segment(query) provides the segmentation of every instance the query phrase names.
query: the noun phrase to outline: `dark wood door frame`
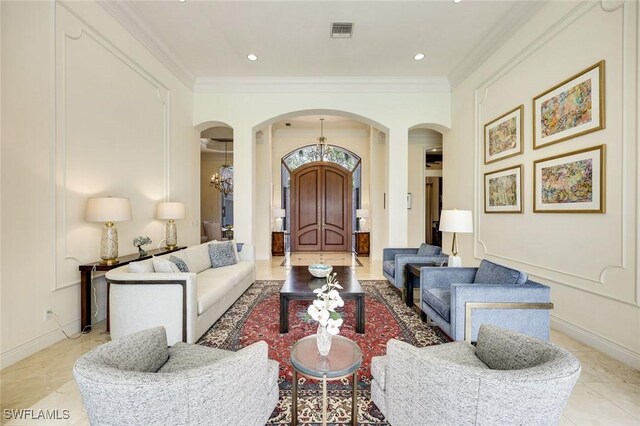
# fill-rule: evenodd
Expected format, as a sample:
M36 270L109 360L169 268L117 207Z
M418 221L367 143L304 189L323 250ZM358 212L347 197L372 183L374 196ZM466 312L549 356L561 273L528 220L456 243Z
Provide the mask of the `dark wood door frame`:
M300 167L291 173L291 239L292 251L351 251L352 229L352 194L353 178L351 172L335 164L323 162L313 162ZM325 221L327 209L326 201L332 195L325 193L325 183L329 172L342 176L344 180L342 206L343 210L344 244L338 249L330 243L328 236L341 232L338 224ZM317 238L314 245L312 241L300 248L298 222L303 206L299 206L300 196L309 198L306 205L307 209L315 210L316 212L306 211L311 217L315 217L316 221L310 221L305 227L305 233L315 232ZM307 176L311 179L315 171L316 175L315 204L313 201L314 195L309 192L299 195L298 184L299 180Z

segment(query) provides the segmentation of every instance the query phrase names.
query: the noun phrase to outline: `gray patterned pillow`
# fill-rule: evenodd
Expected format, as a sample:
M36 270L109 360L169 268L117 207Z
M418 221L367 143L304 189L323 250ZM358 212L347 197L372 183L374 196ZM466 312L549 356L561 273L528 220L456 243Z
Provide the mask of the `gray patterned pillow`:
M217 243L210 243L208 249L211 262L212 268L216 268L236 264L237 262L232 240L227 242Z
M175 256L171 255L169 260L175 264L180 271L180 272L187 273L189 272L189 269L185 261Z

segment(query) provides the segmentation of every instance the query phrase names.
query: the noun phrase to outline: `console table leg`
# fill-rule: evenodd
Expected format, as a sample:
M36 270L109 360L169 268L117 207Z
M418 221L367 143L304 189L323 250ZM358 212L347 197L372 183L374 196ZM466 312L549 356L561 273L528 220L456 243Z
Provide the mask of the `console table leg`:
M91 280L91 272L81 272L81 285L80 283L81 290L81 332L91 331L92 326L91 317L91 301L92 297Z

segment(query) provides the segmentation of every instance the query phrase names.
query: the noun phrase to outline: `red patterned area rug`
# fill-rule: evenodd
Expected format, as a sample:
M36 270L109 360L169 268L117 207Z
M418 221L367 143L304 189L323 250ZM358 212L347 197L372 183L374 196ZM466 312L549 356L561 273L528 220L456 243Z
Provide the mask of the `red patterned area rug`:
M291 391L292 371L289 359L291 347L301 338L315 333L317 325L306 312L311 301L292 301L289 305L289 333L279 334L279 293L284 281L256 281L220 319L205 334L198 343L207 346L235 351L259 340L265 340L269 346L269 357L280 363L280 399L268 423L278 425L291 424ZM437 327L430 327L421 321L418 313L405 305L398 290L386 281L360 281L365 293L365 334L355 333L355 300L346 300L342 312L344 323L339 334L356 342L363 351L363 363L358 372L358 424L373 425L387 425L382 414L370 399L370 363L372 357L386 354L386 342L393 337L419 347L444 343L450 339ZM299 376L298 417L299 424L320 424L322 420L321 382ZM329 423L333 425L350 425L351 407L351 379L328 381Z

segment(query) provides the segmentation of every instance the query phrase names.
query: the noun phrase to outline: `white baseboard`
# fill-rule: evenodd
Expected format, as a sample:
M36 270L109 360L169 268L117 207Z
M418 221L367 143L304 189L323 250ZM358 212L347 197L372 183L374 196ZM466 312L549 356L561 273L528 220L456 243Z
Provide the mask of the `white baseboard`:
M640 370L640 354L607 339L552 315L551 320L552 328L561 332L576 340L593 348L633 368Z
M59 328L57 328L37 337L32 339L0 354L0 369L3 369L58 342L66 338ZM63 330L70 335L78 333L80 330L80 320L76 320L64 325L63 326Z

